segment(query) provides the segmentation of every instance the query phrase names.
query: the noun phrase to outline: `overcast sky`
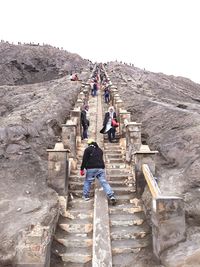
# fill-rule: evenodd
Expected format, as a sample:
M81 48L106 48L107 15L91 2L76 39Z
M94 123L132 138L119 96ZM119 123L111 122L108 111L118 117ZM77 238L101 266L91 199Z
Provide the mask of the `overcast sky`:
M195 81L200 83L200 0L70 0L0 0L0 39L7 40L15 43L19 41L24 42L48 43L54 46L61 47L71 52L77 53L83 57L96 61L103 62L113 60L117 60L133 64L138 67L152 71L188 77Z

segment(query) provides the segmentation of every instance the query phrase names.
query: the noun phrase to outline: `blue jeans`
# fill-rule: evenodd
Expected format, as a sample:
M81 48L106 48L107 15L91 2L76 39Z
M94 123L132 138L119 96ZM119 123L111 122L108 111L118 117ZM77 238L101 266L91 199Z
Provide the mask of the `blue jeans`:
M91 187L92 182L97 178L99 181L104 190L104 191L108 197L109 197L115 194L114 193L111 188L107 181L106 180L105 169L93 168L95 169L87 169L86 174L86 175L83 188L83 195L87 197L89 196L89 192Z
M110 143L112 140L113 139L115 139L115 134L116 130L113 126L107 133L108 133L108 139Z
M87 139L88 137L88 128L87 127L83 127L83 131L82 136L83 139Z
M92 92L92 96L97 96L97 89L93 89Z

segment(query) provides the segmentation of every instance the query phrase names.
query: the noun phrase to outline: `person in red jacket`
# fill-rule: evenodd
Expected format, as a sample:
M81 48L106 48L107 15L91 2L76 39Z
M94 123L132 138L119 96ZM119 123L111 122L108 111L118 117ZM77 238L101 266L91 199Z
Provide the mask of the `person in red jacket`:
M90 199L89 194L92 182L97 178L99 181L105 192L107 196L110 200L112 204L116 204L116 199L114 195L114 193L107 181L106 178L105 170L105 166L103 158L103 152L102 150L94 140L90 139L88 141L88 147L85 149L82 161L80 173L82 176L85 175L85 171L83 170L86 170L86 174L83 188L83 197L86 201Z

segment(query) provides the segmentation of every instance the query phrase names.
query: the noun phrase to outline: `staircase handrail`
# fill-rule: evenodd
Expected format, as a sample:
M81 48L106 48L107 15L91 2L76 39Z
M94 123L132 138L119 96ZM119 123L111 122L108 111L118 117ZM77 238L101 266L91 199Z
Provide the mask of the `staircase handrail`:
M148 165L147 164L143 164L142 167L142 169L145 179L147 183L152 196L154 197L152 198L156 198L160 196L161 194L161 192L156 180L150 170Z

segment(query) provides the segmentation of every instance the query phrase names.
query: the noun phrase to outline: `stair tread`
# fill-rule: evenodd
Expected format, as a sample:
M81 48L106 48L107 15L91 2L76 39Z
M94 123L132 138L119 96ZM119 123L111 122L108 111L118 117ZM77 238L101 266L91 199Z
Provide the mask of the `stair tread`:
M144 212L139 212L141 213L125 214L121 214L120 216L117 214L110 214L110 220L113 221L126 221L130 220L141 219L145 220L145 216Z
M125 204L122 204L118 205L113 206L115 207L110 207L109 209L109 213L112 214L116 214L121 215L122 213L129 214L127 213L133 214L139 212L143 212L143 207L141 205Z
M143 238L149 234L150 232L150 228L147 223L141 226L117 226L111 227L110 235L112 240L123 239L136 239Z
M111 241L112 249L113 250L115 248L138 248L147 247L145 246L149 245L150 240L150 236L148 236L142 239L137 239L133 240L135 239L121 240L113 240Z
M59 220L58 224L82 224L80 225L85 224L92 223L92 218L88 219L89 218L82 218L84 219L76 218L73 219L61 217Z

